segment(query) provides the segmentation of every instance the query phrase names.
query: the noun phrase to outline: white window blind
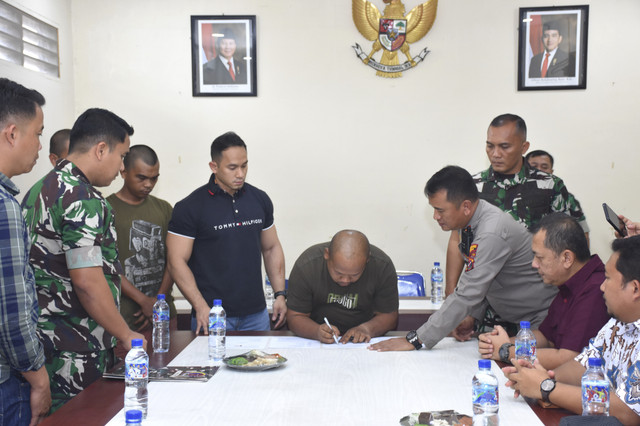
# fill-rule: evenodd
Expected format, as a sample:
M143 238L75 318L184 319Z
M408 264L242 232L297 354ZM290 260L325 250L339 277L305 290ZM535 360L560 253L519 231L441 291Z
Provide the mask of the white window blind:
M21 65L28 69L44 73L59 78L58 29L0 0L0 59Z

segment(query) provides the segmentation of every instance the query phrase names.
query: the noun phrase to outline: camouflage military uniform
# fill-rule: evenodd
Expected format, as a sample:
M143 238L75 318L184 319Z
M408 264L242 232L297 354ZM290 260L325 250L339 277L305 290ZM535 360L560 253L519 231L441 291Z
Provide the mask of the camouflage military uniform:
M93 267L101 267L117 307L120 297L120 275L122 271L117 254L114 218L110 205L90 183L84 174L69 161L64 160L30 189L23 201L23 210L30 235L31 243L30 261L34 269L40 314L38 325L39 332L45 348L46 365L50 378L54 410L96 379L113 364L113 349L116 339L87 314L74 291L70 278L69 269Z
M521 223L531 230L545 215L555 212L563 212L569 214L577 220L585 232L589 231L586 219L578 201L569 193L562 180L556 176L538 170L529 166L525 160L523 166L517 175L502 175L493 171L492 167L473 176L478 189L480 198L485 200L507 212L517 221Z

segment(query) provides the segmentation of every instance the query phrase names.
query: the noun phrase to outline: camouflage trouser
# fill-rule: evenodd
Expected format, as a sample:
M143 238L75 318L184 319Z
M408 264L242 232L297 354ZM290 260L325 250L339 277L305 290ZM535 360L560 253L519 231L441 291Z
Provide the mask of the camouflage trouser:
M50 382L52 402L51 414L69 400L102 376L102 374L114 365L115 358L113 349L103 351L79 353L64 351L53 351L45 354L46 356L45 366L50 378Z

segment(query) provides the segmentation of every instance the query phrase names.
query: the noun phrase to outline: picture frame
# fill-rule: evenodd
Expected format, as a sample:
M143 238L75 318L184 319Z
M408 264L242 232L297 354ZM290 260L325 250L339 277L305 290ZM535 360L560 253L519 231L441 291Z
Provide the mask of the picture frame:
M589 10L589 5L579 5L575 6L539 7L519 8L518 75L518 91L533 90L551 90L586 89L587 69L588 16Z
M193 96L257 96L256 21L256 15L227 15L217 16L191 15L192 73Z

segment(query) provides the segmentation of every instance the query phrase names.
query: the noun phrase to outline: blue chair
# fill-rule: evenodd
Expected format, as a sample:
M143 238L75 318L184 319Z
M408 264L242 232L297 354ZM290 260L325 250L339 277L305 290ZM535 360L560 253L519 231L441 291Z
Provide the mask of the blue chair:
M420 272L406 271L396 271L398 280L398 292L400 297L425 297L425 284L424 277Z

